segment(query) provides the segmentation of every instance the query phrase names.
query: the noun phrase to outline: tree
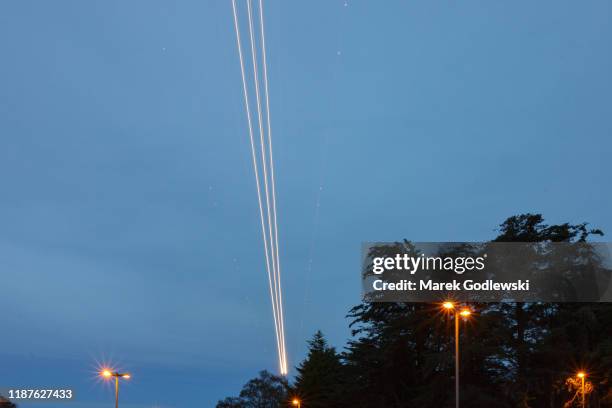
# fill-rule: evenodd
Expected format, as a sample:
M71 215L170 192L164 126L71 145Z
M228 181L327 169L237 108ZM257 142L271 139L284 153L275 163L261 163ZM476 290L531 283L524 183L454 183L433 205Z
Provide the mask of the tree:
M222 400L217 403L216 408L277 408L284 407L287 400L288 390L288 386L287 381L283 378L272 374L265 370L259 373L259 376L247 382L243 387L240 393L239 397L232 397Z
M610 341L603 322L610 321L612 305L596 304L513 303L509 304L470 304L478 316L478 324L466 325L462 332L462 401L472 407L532 407L559 406L563 397L557 390L562 389L567 375L574 375L572 363L588 360L587 364L599 373L601 398L593 395L603 401L611 395L609 382ZM363 407L383 406L388 407L420 406L425 407L450 407L454 393L452 383L452 333L432 311L438 307L434 304L420 303L364 303L353 308L349 314L354 339L350 341L343 359L346 363L348 406ZM586 242L591 235L603 235L600 230L588 228L588 223L547 225L540 214L523 214L507 218L500 226L500 232L493 242ZM572 360L559 359L568 352Z
M17 405L13 403L9 400L0 395L0 408L17 408Z
M461 405L473 408L530 408L571 406L577 390L567 384L575 384L578 369L586 369L591 387L587 397L589 407L612 408L612 304L606 303L470 303L477 318L461 327ZM303 408L370 408L374 407L401 408L416 406L426 408L451 408L454 404L453 321L436 312L440 304L399 302L393 303L364 302L350 309L348 316L352 333L344 352L339 355L318 331L309 342L308 355L298 367L294 390L303 401ZM506 219L500 226L499 233L492 242L534 242L534 248L547 247L547 243L566 242L579 249L593 235L604 235L600 230L588 228L588 223L547 225L540 214L521 214ZM570 271L587 277L590 253L580 252L580 264L568 262ZM239 401L230 399L218 408L254 407L258 405L229 405L243 402L242 392ZM565 252L563 262L576 257ZM524 267L534 261L528 256ZM553 251L552 261L559 262Z
M504 324L507 328L504 347L506 351L504 357L509 362L512 375L505 388L508 398L513 398L518 406L550 406L552 393L542 393L541 389L553 389L553 383L559 381L554 370L554 352L549 356L553 358L550 362L539 361L539 365L534 363L537 351L551 337L550 317L555 315L563 305L551 304L517 302L499 305ZM492 241L497 242L586 242L590 235L604 235L600 229L587 229L587 223L573 225L566 223L555 225L545 225L543 215L527 213L507 218L500 226L499 235ZM575 309L576 305L569 305L570 309ZM558 338L555 345L560 345Z
M223 400L219 401L216 406L216 408L244 408L245 406L240 398L234 397L228 397Z
M337 400L342 397L337 393L341 386L342 370L343 367L339 356L334 348L329 346L321 331L317 331L313 337L308 343L309 349L307 357L297 368L298 374L296 377L294 388L294 393L302 399L308 407L316 408L337 407Z

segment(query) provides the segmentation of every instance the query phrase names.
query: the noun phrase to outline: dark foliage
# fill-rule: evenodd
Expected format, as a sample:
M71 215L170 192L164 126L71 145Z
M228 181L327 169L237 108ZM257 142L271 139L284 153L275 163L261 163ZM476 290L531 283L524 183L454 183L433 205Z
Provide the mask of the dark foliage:
M333 347L329 347L322 333L318 331L309 342L309 351L307 357L297 368L298 374L296 378L293 393L297 397L304 402L304 406L315 408L323 407L336 406L338 401L344 397L338 392L341 390L342 366L339 356Z
M17 408L17 405L13 403L9 400L1 395L0 396L0 408Z
M260 372L258 377L251 380L244 385L240 393L239 397L230 397L218 402L216 408L276 408L285 407L288 394L288 384L284 378L274 375L265 370Z
M476 316L461 325L461 406L473 408L518 408L577 407L576 392L571 380L579 369L586 369L594 390L587 395L588 406L601 408L612 407L612 304L596 303L483 303L470 305ZM440 312L440 305L428 303L363 303L351 309L348 316L353 334L344 352L339 355L326 342L321 333L317 333L311 341L308 356L300 365L293 391L303 399L302 407L400 408L411 407L442 408L454 406L454 360L452 320ZM586 228L587 224L546 225L540 214L524 214L508 218L501 225L495 242L586 242L591 235L604 235L600 230Z

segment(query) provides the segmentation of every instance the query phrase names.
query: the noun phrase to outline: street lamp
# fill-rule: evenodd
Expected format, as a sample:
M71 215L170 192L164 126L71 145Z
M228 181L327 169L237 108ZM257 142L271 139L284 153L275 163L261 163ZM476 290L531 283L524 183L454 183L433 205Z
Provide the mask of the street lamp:
M470 317L472 313L469 308L465 307L460 310L458 310L455 304L451 301L447 301L442 304L442 306L448 313L453 313L455 322L455 407L459 408L460 404L459 399L459 363L460 359L459 340L459 317L466 319Z
M298 407L296 408L301 408L301 402L298 398L294 398L292 401L292 405Z
M115 408L118 408L119 385L119 378L121 378L126 379L126 380L131 378L131 375L129 373L125 373L113 372L111 370L107 369L103 369L100 373L100 375L106 379L114 378L115 380Z
M577 373L577 377L581 379L581 392L582 408L584 408L586 407L585 402L585 381L586 373L583 371L581 371Z

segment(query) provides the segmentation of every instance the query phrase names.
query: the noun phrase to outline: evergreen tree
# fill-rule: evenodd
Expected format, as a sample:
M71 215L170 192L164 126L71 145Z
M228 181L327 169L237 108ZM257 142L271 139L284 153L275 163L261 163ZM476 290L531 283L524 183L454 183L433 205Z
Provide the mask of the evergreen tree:
M321 331L317 331L313 337L308 343L309 349L307 357L297 368L298 373L294 385L295 393L300 399L304 401L304 406L315 408L320 408L335 407L340 396L338 392L340 388L340 382L342 375L342 365L339 357L334 348L329 346Z
M565 381L559 377L559 371L555 371L556 365L552 360L548 363L540 361L534 365L537 351L550 338L553 327L547 326L551 323L550 317L555 315L562 305L553 304L516 302L500 304L501 318L508 329L505 333L504 344L505 354L501 357L509 363L509 376L505 385L505 396L517 406L524 407L550 406L553 402L554 393L541 391L554 389L554 384ZM500 226L500 232L493 242L586 242L590 235L604 235L600 229L587 229L588 223L573 225L566 223L551 226L544 223L543 215L527 213L507 218ZM575 310L577 305L569 305L570 309ZM557 344L562 345L557 338Z
M612 304L600 303L470 303L476 318L463 324L460 331L461 353L461 406L473 408L535 408L576 406L576 374L579 369L586 369L592 390L587 396L588 407L612 408ZM387 303L365 302L351 309L348 315L352 335L344 352L339 355L318 331L310 341L307 358L297 367L298 374L292 391L303 401L302 408L402 408L416 406L426 408L450 408L454 406L454 347L453 320L439 313L440 305L431 303ZM547 225L540 214L523 214L505 219L494 242L584 243L593 235L604 235L600 230L588 228L586 223L574 225L569 224ZM238 398L221 400L216 408L277 407L287 406L287 392L269 392L270 387L252 379ZM568 267L572 273L587 274L589 269L569 262ZM264 405L269 399L256 396L274 394L273 405ZM587 251L579 257L589 262L593 254ZM265 384L280 384L263 375ZM396 244L410 249L409 243ZM525 266L534 260L527 259Z

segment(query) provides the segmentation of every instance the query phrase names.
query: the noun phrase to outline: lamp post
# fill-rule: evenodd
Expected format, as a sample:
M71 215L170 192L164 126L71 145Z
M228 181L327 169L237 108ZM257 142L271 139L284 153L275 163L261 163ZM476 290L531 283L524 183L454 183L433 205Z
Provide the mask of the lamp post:
M118 408L119 394L119 378L128 379L132 377L129 373L125 373L113 372L108 369L103 369L105 370L101 371L101 376L107 379L114 378L115 380L115 408Z
M298 398L294 398L292 401L292 405L298 407L296 408L301 408L301 402Z
M460 310L458 310L453 302L448 301L443 303L443 308L454 315L455 325L455 407L458 408L460 407L459 397L460 393L459 388L459 372L460 360L459 337L459 317L466 319L471 315L471 310L468 308L463 308Z
M585 381L586 373L583 371L581 371L577 373L577 377L581 379L581 397L582 405L581 403L582 408L584 408L586 407L585 402Z

